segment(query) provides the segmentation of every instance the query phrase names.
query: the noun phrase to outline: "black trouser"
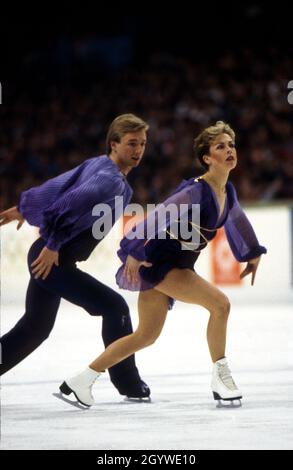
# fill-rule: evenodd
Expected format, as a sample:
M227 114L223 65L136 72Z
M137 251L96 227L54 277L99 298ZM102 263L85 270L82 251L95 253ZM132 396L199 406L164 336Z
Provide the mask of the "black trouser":
M102 335L105 347L122 336L132 334L132 326L128 306L123 297L88 274L80 270L72 263L61 263L59 267L54 266L46 279L36 279L31 275L26 297L26 308L25 313L15 326L1 338L2 350L2 363L0 367L0 376L8 371L30 354L48 337L54 325L61 298L65 299L83 308L91 315L99 315L103 316ZM138 373L135 363L134 354L108 370L112 381L117 388L138 378ZM31 274L31 264L38 256L45 244L44 240L38 239L31 247L28 254L28 265Z

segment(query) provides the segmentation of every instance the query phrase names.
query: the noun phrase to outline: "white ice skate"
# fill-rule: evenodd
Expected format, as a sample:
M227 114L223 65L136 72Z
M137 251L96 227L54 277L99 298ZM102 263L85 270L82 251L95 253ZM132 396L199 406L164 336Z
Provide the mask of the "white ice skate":
M223 358L214 363L213 370L211 387L213 393L214 399L218 401L217 407L240 407L241 403L242 393L237 387L231 375L231 372L228 366L227 359Z
M75 376L65 380L59 387L61 394L67 395L74 394L77 402L87 407L89 407L93 405L95 401L92 392L92 387L95 381L102 373L97 372L90 368L86 368L85 370ZM77 403L72 401L65 398L62 395L57 397L60 398L67 402L76 406Z

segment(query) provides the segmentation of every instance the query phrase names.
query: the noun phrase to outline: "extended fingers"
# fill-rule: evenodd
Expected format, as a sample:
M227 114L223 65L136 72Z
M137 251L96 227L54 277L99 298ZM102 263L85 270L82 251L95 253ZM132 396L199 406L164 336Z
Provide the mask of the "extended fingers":
M130 270L127 264L126 265L124 269L123 276L127 278L125 279L129 280L127 281L130 282L130 276L131 278Z
M48 266L47 266L42 276L42 279L45 280L49 274L51 270L52 266L52 265Z
M0 217L0 226L2 226L9 223L10 222L9 218L4 216L5 217Z
M146 267L147 267L147 268L152 266L152 263L145 261L144 261L140 264L142 265Z
M42 273L45 269L47 265L41 261L39 261L38 264L33 263L35 264L35 265L33 269L32 268L32 273L37 275L39 277L40 273L41 275Z
M132 268L127 265L126 266L124 272L124 274L126 277L129 283L133 286L134 284L137 280L137 275L138 271L133 268Z
M240 277L241 279L245 277L245 276L249 274L250 271L249 271L247 267L242 271L242 274L241 272Z
M6 211L2 211L0 214L0 219L2 219L2 218L7 216L7 214L8 210L4 210Z
M252 270L252 274L251 285L254 285L255 275L256 277L257 266L255 266Z
M254 267L252 264L247 264L246 268L243 271L240 275L240 277L241 279L249 274L253 271Z
M134 269L130 269L129 272L129 280L132 286L134 285L137 280L137 271Z
M252 285L254 285L255 275L256 275L257 265L253 264L248 264L246 268L244 270L240 275L240 279L242 279L249 274L252 273L251 284Z
M42 258L41 260L40 256L37 258L36 259L32 264L31 262L31 267L33 267L37 265L38 263L42 262Z
M19 230L23 224L24 222L24 220L23 220L19 221L19 222L17 226L17 230Z
M32 270L32 274L34 274L35 279L38 279L40 277L44 280L46 279L51 270L52 266L51 264L49 265L44 263L40 263Z

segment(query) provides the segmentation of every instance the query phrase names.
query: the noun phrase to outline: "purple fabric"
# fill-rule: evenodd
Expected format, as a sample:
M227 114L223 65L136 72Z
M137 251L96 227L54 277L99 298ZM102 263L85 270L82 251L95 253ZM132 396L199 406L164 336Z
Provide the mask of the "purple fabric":
M253 229L248 219L238 201L236 192L234 187L230 182L230 186L232 194L232 198L233 203L224 226L225 232L231 249L235 258L240 262L246 262L267 252L266 248L260 245Z
M21 194L18 210L29 223L40 228L40 235L47 241L46 246L53 250L59 250L62 245L83 231L91 227L98 218L92 215L92 208L99 203L108 203L113 213L115 202L115 196L123 196L123 210L130 201L132 196L132 191L129 185L120 172L117 166L107 155L99 156L85 161L77 167L67 172L49 180L40 186L31 188ZM114 224L120 214L115 214Z
M123 262L129 253L139 261L146 260L145 245L148 239L147 236L147 224L148 226L148 231L152 234L151 238L155 238L165 227L158 224L158 219L160 219L160 212L165 209L166 205L173 204L179 209L180 204L186 204L186 211L191 208L191 204L197 204L201 199L202 186L194 184L194 179L192 178L191 180L183 181L172 194L171 196L162 203L143 221L139 223L136 227L137 238L130 240L125 235L120 244L121 249L118 251L118 255ZM173 221L169 220L169 224Z
M227 186L227 199L223 214L219 217L219 206L214 192L210 186L205 180L192 178L183 181L166 201L159 207L144 221L137 225L139 236L144 235L143 239L138 238L131 240L126 237L121 241L118 255L123 263L116 275L116 282L120 288L131 290L144 290L152 288L163 279L168 271L176 266L185 267L182 263L182 257L177 251L182 251L178 241L175 249L170 240L160 240L160 243L155 244L146 237L146 224L150 222L152 238L156 238L158 234L163 228L156 225L160 208L172 203L178 207L181 204L187 204L187 210L191 208L191 204L200 204L200 219L201 231L204 236L200 241L199 251L205 248L207 242L215 237L217 229L224 225L228 241L235 257L239 261L246 261L267 252L266 248L260 246L251 225L239 204L234 186L228 181ZM131 285L123 275L126 259L129 254L138 260L154 261L150 256L150 245L153 245L152 253L157 250L165 253L160 257L158 252L155 263L157 268L152 267L148 276L144 275L149 268L140 267L140 278L136 285ZM194 252L189 251L191 259ZM193 260L198 257L199 253Z

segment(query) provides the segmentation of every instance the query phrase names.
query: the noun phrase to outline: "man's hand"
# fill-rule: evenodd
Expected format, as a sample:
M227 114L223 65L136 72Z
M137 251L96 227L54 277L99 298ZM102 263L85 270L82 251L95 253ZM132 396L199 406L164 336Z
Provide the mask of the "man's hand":
M126 260L125 268L123 274L125 276L132 286L137 282L138 282L138 273L140 266L151 267L152 265L153 264L145 261L139 261L130 255L129 254Z
M32 269L32 273L34 274L35 279L39 278L40 277L44 280L46 279L50 272L53 265L59 266L59 252L57 251L53 251L49 249L45 246L40 253L38 257L31 265Z
M0 226L6 225L12 221L17 220L19 221L17 226L17 230L19 230L23 224L25 220L17 209L17 207L15 206L11 208L4 211L0 213Z
M261 256L258 257L250 260L249 260L246 267L242 272L240 275L240 279L244 278L246 276L252 272L251 285L254 285L254 281L256 273Z

